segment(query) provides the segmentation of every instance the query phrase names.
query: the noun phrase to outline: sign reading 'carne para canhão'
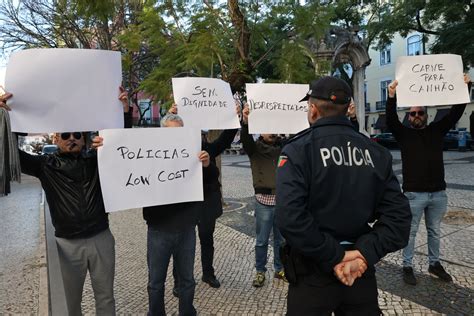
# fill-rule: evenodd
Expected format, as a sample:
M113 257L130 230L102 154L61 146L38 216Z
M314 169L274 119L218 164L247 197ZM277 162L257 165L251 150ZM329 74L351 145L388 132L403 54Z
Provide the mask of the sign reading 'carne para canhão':
M406 56L398 58L396 66L396 79L398 80L397 95L397 103L400 107L413 105L428 106L455 104L462 104L470 102L469 95L463 77L463 65L461 56L449 54L441 54L438 55Z

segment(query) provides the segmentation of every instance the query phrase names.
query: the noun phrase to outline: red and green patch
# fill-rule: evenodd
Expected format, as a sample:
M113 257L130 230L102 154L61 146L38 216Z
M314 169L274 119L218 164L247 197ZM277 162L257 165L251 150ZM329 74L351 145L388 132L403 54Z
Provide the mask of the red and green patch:
M288 161L288 157L286 156L280 156L278 162L278 167L283 167L286 162Z

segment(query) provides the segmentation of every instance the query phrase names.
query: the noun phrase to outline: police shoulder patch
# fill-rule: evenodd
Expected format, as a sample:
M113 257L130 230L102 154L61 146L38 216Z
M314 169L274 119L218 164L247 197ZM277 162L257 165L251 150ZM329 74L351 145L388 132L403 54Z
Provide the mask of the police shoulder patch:
M288 160L288 157L284 155L281 155L279 158L278 163L278 167L283 167Z

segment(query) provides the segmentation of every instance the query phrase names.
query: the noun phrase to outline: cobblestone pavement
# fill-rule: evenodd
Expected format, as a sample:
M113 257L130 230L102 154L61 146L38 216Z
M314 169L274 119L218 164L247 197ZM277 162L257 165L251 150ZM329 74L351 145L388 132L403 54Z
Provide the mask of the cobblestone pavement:
M401 278L401 252L391 254L378 264L379 302L384 314L391 315L474 315L474 245L472 236L474 225L474 153L447 152L445 156L446 162L446 178L448 183L449 211L442 226L442 262L446 269L454 277L454 283L446 284L430 277L427 272L427 258L426 231L422 222L418 234L414 264L419 283L416 287L405 285ZM248 158L244 156L223 156L223 192L228 205L223 216L219 218L215 234L215 263L216 273L222 284L221 288L213 289L201 282L200 257L199 244L196 251L195 272L196 283L195 306L200 315L283 315L286 309L287 284L272 278L273 273L271 261L273 255L270 248L266 286L258 289L253 288L251 283L254 273L254 252L255 234L253 190ZM146 227L139 209L111 214L111 226L117 242L116 299L119 314L146 314L147 308ZM166 286L165 299L168 314L176 314L178 300L172 296L172 276L170 267ZM91 288L88 284L85 289L84 312L93 313L94 309ZM398 175L402 174L399 152L394 151L394 168Z
M385 315L474 315L474 245L472 236L474 229L474 153L447 152L445 155L449 202L449 211L442 226L442 260L446 270L454 277L454 283L446 284L430 277L427 272L427 256L426 233L421 222L414 264L419 283L416 287L405 285L401 279L401 256L399 252L391 254L378 264L379 303ZM286 309L287 284L272 278L273 272L271 261L266 265L269 269L265 286L256 290L251 284L254 273L254 253L255 233L253 192L248 157L235 155L223 157L223 192L228 205L223 216L219 218L215 234L215 263L216 273L222 284L221 288L214 289L201 282L200 257L199 244L196 251L195 272L196 283L195 306L200 315L283 315ZM38 285L37 264L38 207L40 192L37 182L30 179L15 188L14 194L0 200L0 210L2 217L0 224L1 247L0 266L0 314L36 314ZM118 315L144 315L147 310L146 226L142 218L141 210L132 210L110 214L111 225L116 241L117 262L115 288ZM172 277L170 268L166 286L165 301L169 315L177 314L177 299L171 295ZM94 302L90 282L86 281L84 292L83 313L94 314ZM401 167L399 152L394 151L394 168L399 176ZM274 258L270 247L269 258Z
M39 280L39 249L40 219L39 212L41 196L41 189L37 180L22 174L22 184L12 183L12 194L0 198L0 314L36 314L38 310Z

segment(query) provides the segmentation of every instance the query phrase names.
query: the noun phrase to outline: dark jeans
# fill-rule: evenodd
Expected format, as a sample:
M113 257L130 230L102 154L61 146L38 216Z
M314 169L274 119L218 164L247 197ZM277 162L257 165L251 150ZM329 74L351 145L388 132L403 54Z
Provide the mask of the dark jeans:
M214 276L213 260L214 254L214 247L213 236L215 229L216 219L213 218L209 219L202 219L198 224L198 229L199 237L201 248L201 260L203 275L206 276Z
M216 219L209 219L205 220L200 220L198 224L198 229L199 237L201 248L201 262L202 266L203 276L214 276L213 259L214 255L213 238L213 234L215 230ZM177 272L175 266L173 268L173 273L175 285L176 289L178 286L178 277Z
M331 315L333 311L336 316L343 315L382 315L378 305L378 295L374 269L366 271L362 278L357 279L351 287L346 286L341 283L332 275L319 276L315 274L308 276L298 276L296 284L290 284L288 295L287 316L324 315Z
M193 227L181 232L171 232L163 231L153 226L148 226L147 255L149 279L148 285L149 305L148 315L165 315L164 290L168 266L172 255L173 257L173 264L176 268L177 273L180 281L178 290L180 294L179 301L179 315L196 315L196 311L193 305L194 294L195 290L195 282L193 273L195 253L195 246L196 240L195 231L195 227Z

